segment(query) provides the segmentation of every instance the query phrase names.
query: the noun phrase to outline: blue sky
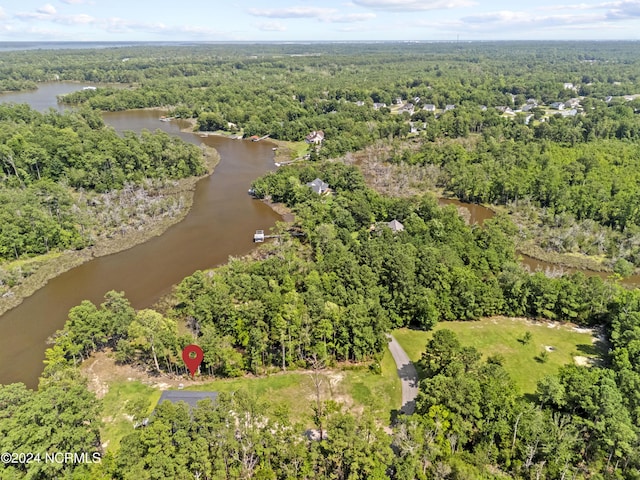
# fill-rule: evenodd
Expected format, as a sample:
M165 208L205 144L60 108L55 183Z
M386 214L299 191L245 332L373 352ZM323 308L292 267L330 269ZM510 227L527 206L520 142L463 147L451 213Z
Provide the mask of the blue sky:
M565 3L561 0L517 1L491 0L290 0L248 1L190 0L181 2L158 0L20 0L0 1L0 41L35 41L50 40L73 41L170 41L193 40L203 41L390 40L423 40L596 39L640 40L640 0L592 1Z

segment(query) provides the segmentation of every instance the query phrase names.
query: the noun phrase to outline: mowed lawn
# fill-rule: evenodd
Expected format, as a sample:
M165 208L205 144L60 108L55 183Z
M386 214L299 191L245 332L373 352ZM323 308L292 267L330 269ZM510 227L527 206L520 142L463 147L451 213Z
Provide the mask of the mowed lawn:
M401 407L401 387L395 364L388 349L381 362L382 374L376 374L366 365L325 370L319 373L321 401L333 400L343 405L343 408L356 412L368 411L383 425L389 425L392 411ZM312 408L316 400L316 386L313 373L309 371L287 373L279 373L262 377L244 377L232 379L221 379L208 382L190 384L189 380L185 377L184 390L227 392L244 390L255 396L257 400L268 405L265 414L269 416L284 408L289 412L289 417L293 423L299 423L305 428L313 428ZM144 384L139 381L118 380L109 383L109 389L103 400L103 412L104 426L102 430L103 441L108 441L108 450L117 450L122 437L133 430L133 426L129 416L134 401L146 401L149 405L149 414L153 410L161 394L160 390Z
M573 326L547 322L534 322L523 319L516 319L501 317L495 317L476 321L440 322L434 329L449 329L456 333L462 345L476 347L486 357L497 354L503 355L504 366L523 394L530 394L535 392L538 381L547 375L556 373L562 365L575 363L574 357L598 357L601 352L598 345L592 342L592 333L585 331L580 331ZM432 333L404 328L396 330L392 333L413 361L419 360ZM531 333L531 342L524 344L520 341L527 331ZM548 351L546 361L542 362L539 357L543 351Z

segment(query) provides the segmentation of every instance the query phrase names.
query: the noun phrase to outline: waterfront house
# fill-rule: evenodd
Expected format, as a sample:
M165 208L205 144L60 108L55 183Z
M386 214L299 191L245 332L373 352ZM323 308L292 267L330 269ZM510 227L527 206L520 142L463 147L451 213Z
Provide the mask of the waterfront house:
M321 195L325 193L329 190L329 185L317 177L316 179L311 182L307 183L306 186L310 187L315 193Z
M310 144L317 144L315 145L321 144L324 139L324 132L320 130L318 131L313 131L308 134L305 139L306 142Z

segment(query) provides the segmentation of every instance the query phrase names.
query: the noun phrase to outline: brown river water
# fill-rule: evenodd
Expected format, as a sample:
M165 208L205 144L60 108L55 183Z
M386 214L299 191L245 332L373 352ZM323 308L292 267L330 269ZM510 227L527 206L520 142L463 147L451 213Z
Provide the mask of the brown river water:
M182 133L175 122L159 122L160 113L153 111L130 111L104 114L105 121L119 131L125 130L160 129L198 145L204 143L217 149L222 158L213 175L203 179L197 184L193 205L185 219L167 230L164 234L123 252L95 259L66 272L51 280L42 288L0 318L0 383L23 382L34 388L42 371L47 338L63 326L70 308L87 299L99 304L108 290L124 291L134 307L143 308L151 305L185 277L197 270L225 263L230 255L236 256L248 253L253 246L252 237L256 229L269 230L281 217L261 202L253 199L247 194L250 183L256 178L274 168L272 145L267 142L250 142L211 136L203 138L196 134ZM70 91L67 83L60 83L58 91L48 84L44 95L41 89L25 98L25 93L19 95L20 101L34 100L34 108L41 110L55 106L55 95L79 89L82 85L74 84ZM14 101L17 95L0 96L0 101Z
M118 131L162 130L197 145L204 143L217 149L222 158L214 173L197 184L192 208L184 220L170 228L163 234L128 250L92 260L53 279L17 307L0 317L0 383L23 382L34 388L42 371L47 338L64 325L69 309L86 299L99 304L108 290L123 291L136 309L151 305L185 277L197 270L209 268L226 262L229 257L248 253L253 246L252 235L256 229L269 229L281 218L262 202L251 199L246 190L254 179L274 168L272 146L267 142L250 142L211 136L207 137L181 132L179 122L159 122L160 111L127 111L104 114L104 120ZM51 108L62 110L54 96L81 89L84 85L66 82L43 85L37 92L0 95L0 102L24 102L41 111ZM468 210L470 223L481 223L494 215L491 210L480 205L462 203L452 199L440 199L440 205L453 204ZM559 270L556 265L521 255L521 261L532 271ZM640 285L640 275L623 280L628 285ZM586 274L607 277L608 273L586 272ZM566 272L576 271L565 267Z

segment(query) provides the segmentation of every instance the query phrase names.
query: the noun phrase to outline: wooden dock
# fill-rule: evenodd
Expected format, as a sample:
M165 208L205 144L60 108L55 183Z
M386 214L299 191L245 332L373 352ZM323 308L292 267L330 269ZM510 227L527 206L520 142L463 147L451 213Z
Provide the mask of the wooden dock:
M270 137L270 134L268 134L258 138L252 138L253 143L254 142L258 142L262 140L266 139Z
M265 234L263 230L256 230L255 235L254 233L253 239L254 243L262 243L266 239L277 238L281 238L283 235L275 235ZM303 232L297 231L295 229L291 229L287 231L291 236L296 237L302 237L307 236Z

